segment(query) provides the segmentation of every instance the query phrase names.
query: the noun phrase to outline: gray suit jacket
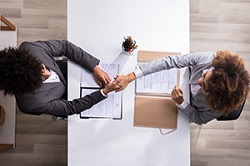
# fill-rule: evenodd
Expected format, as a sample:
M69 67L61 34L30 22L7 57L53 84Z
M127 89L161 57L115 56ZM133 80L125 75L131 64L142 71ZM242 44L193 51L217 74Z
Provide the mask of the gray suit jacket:
M184 108L179 108L180 112L186 115L190 120L192 122L199 124L204 124L220 116L222 114L217 111L209 109L206 102L206 97L201 88L198 84L198 80L201 76L204 70L211 68L211 64L212 60L215 56L215 53L211 52L196 52L198 53L163 57L149 63L140 65L143 75L147 75L159 71L173 68L177 68L190 67L190 78L189 82L190 86L190 101L184 101L190 103Z
M63 75L62 70L55 61L54 57L60 56L64 56L80 65L81 66L92 72L93 68L99 63L99 60L89 54L73 44L66 40L53 40L49 41L25 42L20 45L19 49L24 49L28 50L31 54L39 59L46 67L55 71L59 76L61 82L43 83L41 88L37 89L34 93L18 96L16 96L17 103L21 111L26 113L35 114L47 114L61 116L65 116L79 113L91 107L95 104L106 98L102 95L100 91L97 91L78 99L74 99L73 101L67 101L67 78Z

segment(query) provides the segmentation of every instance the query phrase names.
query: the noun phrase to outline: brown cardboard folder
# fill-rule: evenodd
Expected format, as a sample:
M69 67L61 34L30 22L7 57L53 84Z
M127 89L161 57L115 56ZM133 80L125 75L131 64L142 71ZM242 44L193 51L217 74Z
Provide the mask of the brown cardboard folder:
M137 95L135 98L135 103L134 122L134 126L141 127L165 128L170 129L176 129L177 127L177 122L178 112L177 107L174 101L169 97L155 97L141 96Z
M153 51L149 51L139 50L138 53L138 61L150 61L163 57L173 55L177 55L181 53L177 52L167 52Z
M173 132L177 127L178 111L178 110L176 105L174 101L171 99L170 94L165 94L164 92L160 94L150 93L136 93L135 99L134 120L134 126L137 127L142 127L159 128L162 134L163 134L161 130L162 129L172 129ZM181 54L178 52L169 52L149 51L139 50L138 53L138 63L143 62L149 62L156 59L166 56ZM177 77L179 80L179 73L177 73Z

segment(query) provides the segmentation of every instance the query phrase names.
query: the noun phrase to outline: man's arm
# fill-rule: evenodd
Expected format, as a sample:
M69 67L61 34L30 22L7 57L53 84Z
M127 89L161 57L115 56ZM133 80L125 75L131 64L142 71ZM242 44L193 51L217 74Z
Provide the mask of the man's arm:
M22 49L28 50L34 56L40 59L46 58L47 60L50 59L54 61L54 57L57 57L64 56L83 67L92 72L95 66L99 64L100 61L96 58L72 43L66 40L49 40L47 41L23 42L19 48Z
M100 60L99 60L90 54L79 47L72 43L67 40L50 40L46 41L39 41L32 43L35 44L39 47L46 50L46 52L47 52L54 57L63 56L64 56L83 67L92 72L95 66L99 64Z
M117 80L112 82L107 85L104 89L100 90L98 90L90 94L80 98L69 101L65 99L63 99L53 100L47 103L41 104L31 108L27 105L18 105L20 106L24 109L25 109L25 113L45 114L47 114L59 116L64 116L69 115L78 114L83 111L90 108L94 105L98 103L107 98L108 93L109 93L117 89L118 87L117 83L121 80L119 79ZM26 106L26 108L23 108L23 106ZM32 94L31 96L28 97L32 97Z
M52 101L31 109L25 111L27 112L26 113L32 112L30 113L46 114L60 116L65 116L69 115L78 114L83 111L90 108L94 105L105 99L106 97L102 95L100 91L96 91L92 93L81 98L75 99L71 101L68 101L65 99L52 100Z
M102 82L106 86L110 81L108 74L101 69L100 69L98 65L100 61L96 58L85 51L79 47L70 42L66 40L49 40L47 41L26 42L23 42L21 46L19 46L30 50L33 54L34 55L39 57L37 58L48 58L55 59L52 57L55 57L64 56L88 70L93 73L99 85L102 86Z
M66 40L61 40L63 41L58 40L60 41L47 41L48 44L46 45L50 45L51 51L54 56L62 55L68 58L93 73L99 86L102 87L102 85L106 85L105 86L111 81L110 78L106 72L99 68L98 63L99 65L100 60L99 60L82 49L81 48Z

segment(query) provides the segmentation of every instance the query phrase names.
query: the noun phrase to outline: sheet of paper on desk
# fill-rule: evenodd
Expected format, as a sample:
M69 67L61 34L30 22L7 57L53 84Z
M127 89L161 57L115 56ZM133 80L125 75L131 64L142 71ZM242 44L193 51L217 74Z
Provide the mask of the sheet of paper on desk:
M121 94L120 92L118 93L113 93L109 94L107 98L104 100L95 105L89 109L82 112L81 111L80 117L83 118L106 118L121 119L122 117L121 98ZM82 97L91 93L99 89L82 89L81 96Z
M121 105L122 97L121 92L117 93L109 93L107 98L99 103L95 105L91 108L82 112L81 111L80 117L83 118L106 118L121 119L122 117L122 109ZM82 97L91 93L97 90L98 90L99 86L95 80L93 74L85 69L82 69L81 76L81 93L80 91L81 97ZM111 79L112 82L114 78L114 77L119 74L121 65L121 62L116 60L115 62L111 59L102 59L98 66L102 69L108 74Z
M173 88L178 82L177 75L178 77L177 70L177 69L173 68L175 69L165 70L151 74L141 77L136 80L136 92L139 93L166 93L170 94Z
M108 74L112 81L114 77L119 74L121 65L120 61L113 62L112 59L102 59L98 66ZM82 69L81 76L81 87L99 87L99 86L94 77L93 73L92 73L85 69Z

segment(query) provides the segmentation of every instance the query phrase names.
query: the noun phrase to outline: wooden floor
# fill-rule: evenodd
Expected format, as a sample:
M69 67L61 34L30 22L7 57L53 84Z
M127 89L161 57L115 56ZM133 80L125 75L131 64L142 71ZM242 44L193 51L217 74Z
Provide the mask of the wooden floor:
M190 0L190 48L191 52L202 51L214 51L224 49L237 53L245 59L247 69L250 71L250 0ZM0 166L63 166L67 165L67 121L55 121L51 120L51 116L32 116L23 114L18 111L17 114L16 148L2 153L0 153ZM238 120L229 122L220 122L214 121L202 126L191 124L191 166L250 166L250 99L248 98L241 117ZM0 0L0 13L14 23L18 28L18 45L23 41L30 40L67 39L67 23L66 0Z
M0 166L59 166L63 166L67 165L67 121L60 120L58 121L52 120L51 116L47 115L37 116L24 114L17 110L16 133L16 148L5 152L0 153Z
M191 52L198 51L214 51L223 49L227 49L232 52L237 53L245 59L246 66L249 72L250 70L250 0L190 0L190 24ZM191 124L191 165L194 166L250 166L250 101L248 97L248 99L241 116L238 120L229 122L221 122L213 121L208 124L200 126Z
M0 153L0 166L67 166L67 121L56 121L52 120L51 116L45 115L41 116L27 115L17 111L16 132L16 149L11 150ZM46 40L51 39L67 39L67 6L66 4L67 0L0 0L0 13L13 23L18 27L18 45L24 41Z

